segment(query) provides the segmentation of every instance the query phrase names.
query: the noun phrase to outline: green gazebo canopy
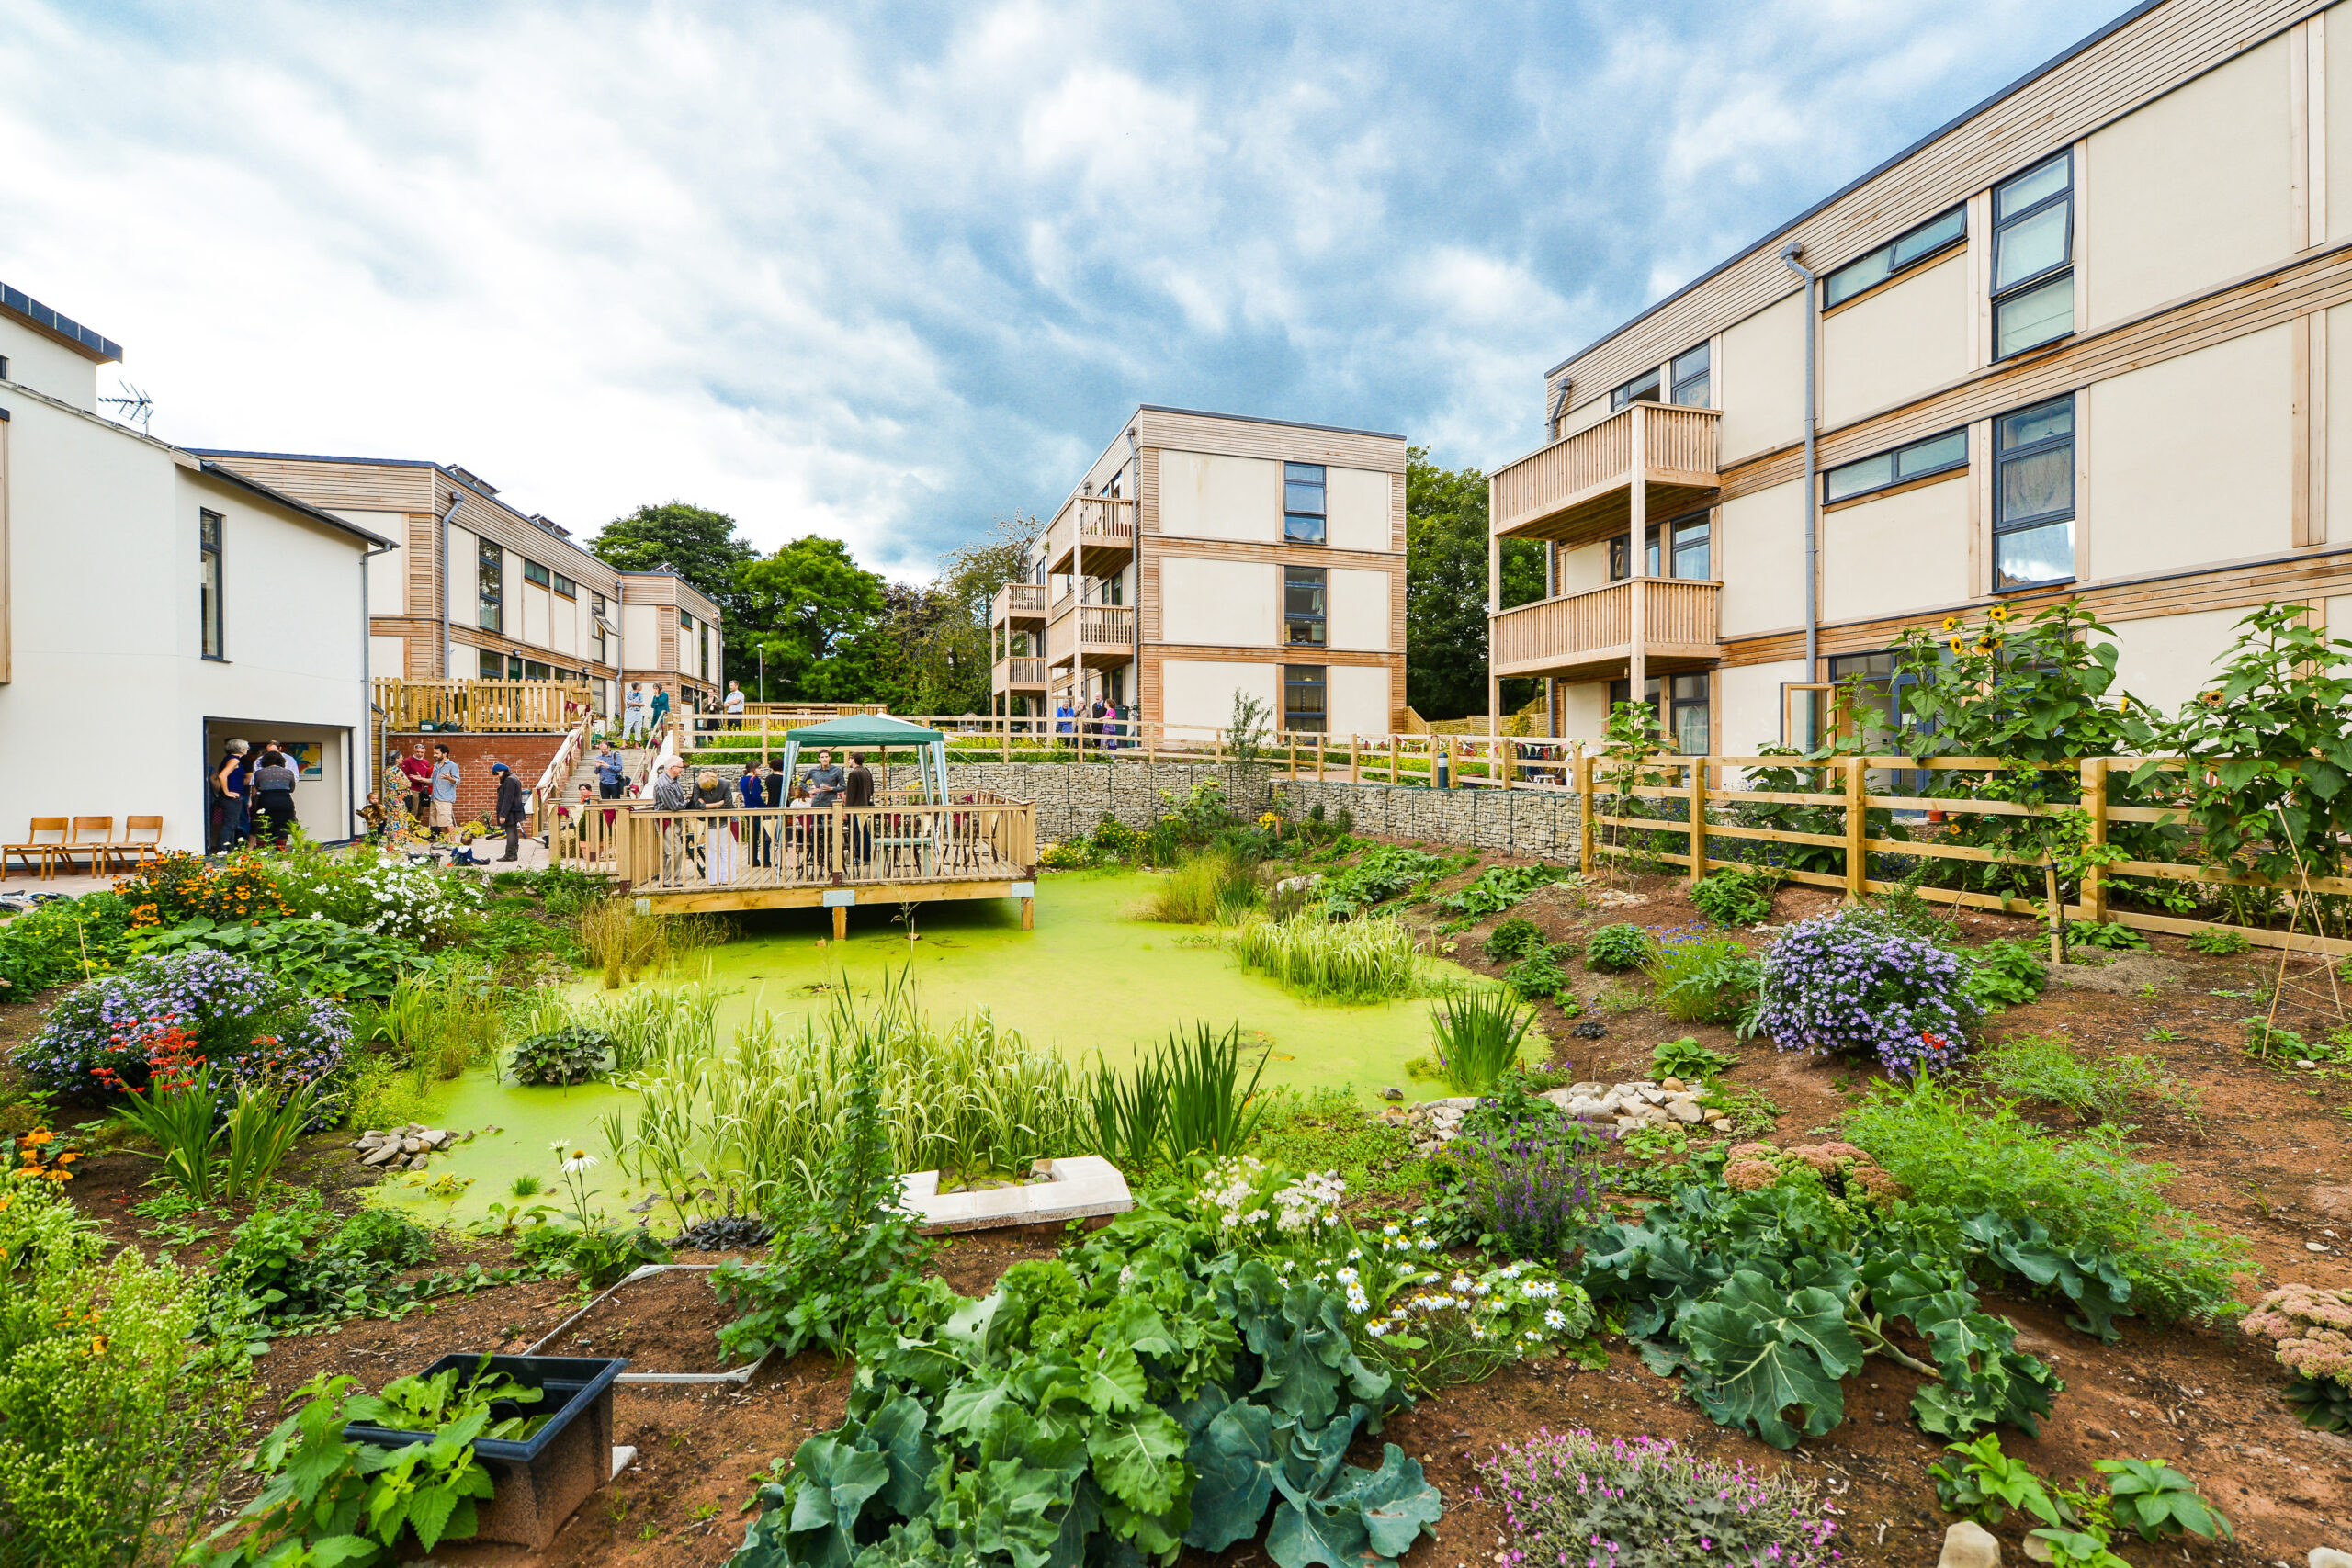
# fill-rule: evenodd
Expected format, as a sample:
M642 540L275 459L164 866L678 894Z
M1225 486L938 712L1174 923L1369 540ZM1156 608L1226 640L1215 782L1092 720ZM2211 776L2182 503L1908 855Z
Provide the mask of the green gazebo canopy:
M944 805L947 798L945 771L946 737L943 732L885 715L850 716L794 728L786 734L781 767L787 780L795 775L795 767L801 754L829 748L838 752L853 750L917 750L920 753L919 769L928 801Z

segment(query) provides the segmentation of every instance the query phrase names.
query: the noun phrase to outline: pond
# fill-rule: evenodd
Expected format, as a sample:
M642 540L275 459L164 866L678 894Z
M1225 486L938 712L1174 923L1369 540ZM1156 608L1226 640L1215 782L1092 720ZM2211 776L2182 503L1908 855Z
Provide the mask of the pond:
M1020 930L1018 906L1009 900L917 905L912 943L894 906L853 909L846 942L831 942L828 910L774 911L745 917L746 935L707 954L708 980L725 993L719 1015L722 1035L763 1007L790 1022L829 1010L844 982L861 1006L870 1005L888 971L910 970L922 1008L942 1022L983 1006L1027 1037L1080 1060L1098 1051L1114 1066L1197 1020L1219 1030L1239 1023L1247 1043L1269 1052L1261 1082L1295 1088L1349 1087L1369 1106L1384 1086L1403 1086L1415 1099L1444 1091L1405 1076L1405 1063L1429 1052L1428 1002L1419 999L1366 1006L1317 1005L1291 996L1203 940L1204 928L1156 924L1131 918L1153 885L1151 872L1112 870L1057 874L1039 881L1034 931ZM538 1174L554 1201L556 1159L548 1145L560 1137L605 1157L595 1121L628 1095L601 1084L568 1089L501 1086L483 1071L454 1082L435 1111L438 1123L478 1135L420 1175L385 1182L386 1198L468 1218L481 1214L491 1201L515 1202L509 1190L517 1174ZM429 1197L425 1189L446 1176L474 1179L454 1201ZM596 1175L611 1209L620 1175L608 1162ZM1467 978L1467 971L1439 959L1441 973ZM582 982L582 995L599 994L594 978Z

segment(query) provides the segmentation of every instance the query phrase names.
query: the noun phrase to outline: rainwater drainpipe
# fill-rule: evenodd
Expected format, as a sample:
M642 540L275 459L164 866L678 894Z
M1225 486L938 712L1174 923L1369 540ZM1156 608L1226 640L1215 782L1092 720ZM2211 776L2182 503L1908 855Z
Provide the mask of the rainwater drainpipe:
M1816 276L1797 258L1804 253L1801 243L1792 240L1781 251L1781 260L1805 281L1804 334L1804 682L1810 685L1817 681L1818 485L1816 476ZM1816 728L1821 716L1813 715Z
M363 766L357 758L352 759L348 786L353 801L363 800L359 781L376 774L385 752L389 718L374 699L372 674L372 610L369 595L369 561L379 556L394 552L401 547L390 543L364 549L360 558L361 680L368 720L364 735L369 754Z
M1142 732L1136 710L1139 703L1143 681L1141 662L1141 558L1143 537L1141 526L1139 441L1134 425L1125 434L1129 455L1127 489L1133 510L1135 547L1130 556L1135 576L1135 592L1129 602L1131 616L1131 671L1134 689L1125 694L1128 725L1124 733L1138 737Z
M449 531L451 520L462 499L462 492L453 484L451 500L439 523L439 553L442 565L443 587L441 601L443 681L453 679L451 664L451 629L449 601L453 586L451 575L453 570L449 559Z

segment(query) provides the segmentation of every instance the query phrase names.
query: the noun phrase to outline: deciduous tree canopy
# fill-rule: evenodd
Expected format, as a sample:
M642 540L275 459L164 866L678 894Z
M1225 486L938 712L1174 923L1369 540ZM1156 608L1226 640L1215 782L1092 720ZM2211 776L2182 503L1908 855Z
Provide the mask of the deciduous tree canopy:
M1429 460L1427 447L1408 448L1407 700L1424 719L1455 718L1486 712L1488 641L1487 615L1488 499L1487 477L1477 468L1445 469ZM1506 544L1503 563L1503 603L1507 607L1544 596L1542 547L1530 543ZM1505 707L1511 710L1530 700L1534 682L1506 682Z

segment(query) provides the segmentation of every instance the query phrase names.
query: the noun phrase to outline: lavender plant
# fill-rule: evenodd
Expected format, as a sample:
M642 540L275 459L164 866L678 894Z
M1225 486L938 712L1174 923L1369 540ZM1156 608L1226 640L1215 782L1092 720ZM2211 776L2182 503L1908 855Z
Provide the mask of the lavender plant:
M1479 1242L1521 1258L1555 1259L1572 1252L1586 1231L1600 1220L1606 1179L1597 1156L1604 1140L1579 1126L1557 1120L1549 1127L1524 1122L1506 1127L1466 1127L1447 1152L1461 1175L1460 1201L1464 1216L1479 1230Z
M1510 1567L1597 1562L1616 1568L1679 1568L1693 1562L1720 1562L1730 1568L1810 1568L1839 1560L1830 1544L1838 1529L1834 1506L1819 1499L1816 1483L1784 1473L1770 1477L1737 1461L1730 1464L1681 1452L1671 1440L1641 1436L1606 1439L1580 1428L1561 1434L1543 1432L1524 1444L1506 1446L1478 1466L1484 1485L1502 1504L1513 1543L1496 1559Z
M1979 1019L1964 987L1971 968L1961 957L1898 930L1883 916L1866 909L1846 909L1793 925L1765 957L1755 1027L1782 1050L1875 1055L1891 1071L1905 1077L1951 1069L1965 1056L1967 1033Z

